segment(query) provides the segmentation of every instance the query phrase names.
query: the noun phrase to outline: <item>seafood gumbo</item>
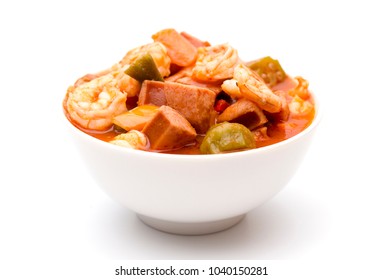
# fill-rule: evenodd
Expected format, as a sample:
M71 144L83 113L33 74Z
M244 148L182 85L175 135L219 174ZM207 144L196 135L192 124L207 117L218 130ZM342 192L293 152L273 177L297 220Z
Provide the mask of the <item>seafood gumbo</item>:
M164 29L152 35L152 42L128 51L122 59L107 69L80 77L74 84L68 87L63 103L64 110L68 119L75 126L89 135L115 145L152 152L183 154L211 154L235 152L267 146L287 139L299 133L309 126L315 115L314 101L307 80L299 76L291 77L284 70L278 60L266 56L250 61L242 61L237 50L227 43L214 45L193 36L185 32L179 32L174 29Z

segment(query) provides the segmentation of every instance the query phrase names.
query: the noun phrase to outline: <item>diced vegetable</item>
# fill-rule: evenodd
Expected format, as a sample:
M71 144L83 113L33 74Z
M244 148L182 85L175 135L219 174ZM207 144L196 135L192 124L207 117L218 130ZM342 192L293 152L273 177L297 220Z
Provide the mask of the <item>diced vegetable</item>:
M215 125L210 128L206 134L201 144L200 149L201 153L206 154L214 154L236 150L249 149L256 147L255 138L251 131L242 124L234 123L224 122Z
M286 75L278 60L276 60L270 57L271 56L267 56L262 58L248 63L247 65L250 69L255 70L268 86L271 87L283 81L286 77Z
M146 80L165 81L164 80L159 71L152 57L149 53L146 53L137 58L129 67L125 72L125 73L138 81L142 83L145 79Z
M222 113L226 108L230 106L230 105L227 101L223 99L219 99L219 101L218 99L214 106L215 111L219 112L217 113Z
M142 106L138 106L131 110L123 113L113 118L113 123L118 126L126 130L126 131L135 130L142 130L145 125L154 115L157 111L159 107L158 106L150 105L140 105Z

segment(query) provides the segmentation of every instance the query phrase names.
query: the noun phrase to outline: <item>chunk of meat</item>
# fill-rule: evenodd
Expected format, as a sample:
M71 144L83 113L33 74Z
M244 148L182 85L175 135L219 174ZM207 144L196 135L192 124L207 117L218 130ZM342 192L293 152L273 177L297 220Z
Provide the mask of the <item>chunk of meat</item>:
M145 81L139 95L138 105L151 104L159 106L166 105L171 107L176 110L188 120L198 133L205 133L214 123L216 115L214 108L216 93L206 88L171 82L167 82L159 84L158 82L149 81Z
M188 40L174 29L164 29L152 35L152 39L156 42L160 42L166 47L168 55L173 63L180 66L187 66L192 64L196 61L197 57L197 48Z
M179 84L180 83L165 83L165 93L167 101L167 105L175 109L183 115L192 125L196 129L197 133L205 133L214 123L216 112L214 109L216 94L212 91L208 89L195 86Z
M220 122L226 122L224 121L239 123L244 125L251 130L256 128L264 124L268 121L262 110L253 102L245 98L241 98L236 102L228 107L223 113L219 115L217 120L220 124Z
M165 82L162 82L149 80L145 80L142 84L137 103L140 107L140 105L150 104L159 106L164 105L166 105L166 97L164 91Z
M175 110L168 106L163 105L159 108L157 113L153 117L145 126L142 131L148 138L150 143L150 148L154 150L169 150L182 147L194 141L196 137L196 131L186 119L180 114Z

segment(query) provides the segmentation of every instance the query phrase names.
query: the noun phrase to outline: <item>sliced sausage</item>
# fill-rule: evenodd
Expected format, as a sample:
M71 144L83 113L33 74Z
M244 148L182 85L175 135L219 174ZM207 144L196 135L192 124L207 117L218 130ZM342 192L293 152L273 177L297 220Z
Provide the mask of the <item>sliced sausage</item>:
M229 122L234 122L242 124L249 128L251 130L260 126L264 124L268 121L262 110L253 102L245 98L241 98L236 102L231 105L225 109L222 114L219 115L217 121L222 122L228 121Z

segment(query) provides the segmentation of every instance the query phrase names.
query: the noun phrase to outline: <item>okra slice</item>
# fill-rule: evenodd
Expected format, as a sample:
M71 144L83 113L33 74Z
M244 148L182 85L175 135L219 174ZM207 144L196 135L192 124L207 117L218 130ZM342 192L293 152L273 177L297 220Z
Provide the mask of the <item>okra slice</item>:
M243 125L238 123L223 122L215 125L210 128L207 132L201 144L200 149L201 153L206 154L215 154L237 150L251 149L256 147L255 137L249 129Z
M247 63L247 66L251 69L258 73L258 74L264 81L269 87L271 87L281 82L286 78L286 74L282 67L281 66L278 60L274 59L269 56L267 56L257 60Z

